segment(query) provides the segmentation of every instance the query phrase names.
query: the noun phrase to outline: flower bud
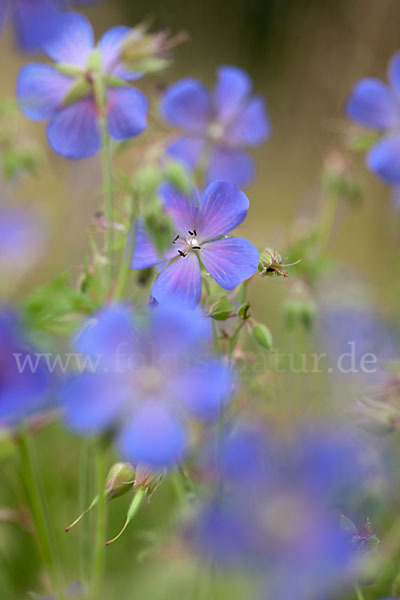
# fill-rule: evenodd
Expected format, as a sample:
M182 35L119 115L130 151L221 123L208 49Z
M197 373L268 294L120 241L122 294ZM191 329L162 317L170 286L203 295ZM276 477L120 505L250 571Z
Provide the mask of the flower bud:
M146 164L139 168L136 173L133 184L138 193L146 198L154 196L156 190L163 180L163 176L161 170L158 168L148 164Z
M144 216L146 226L154 244L158 251L162 253L169 247L174 236L174 231L172 223L170 219L164 210L159 199L154 197L153 199L146 208L146 213Z
M299 325L305 329L311 329L314 323L315 315L315 304L310 299L302 298L295 298L293 299L289 299L284 305L283 309L285 322L289 329L293 329Z
M301 261L299 260L293 263L287 264L284 263L281 256L275 249L271 248L265 248L260 255L260 259L258 269L258 273L262 276L279 276L288 277L288 273L284 269L284 267L293 266L299 263Z
M190 194L191 189L191 185L186 171L183 165L178 161L168 160L164 167L164 171L167 178L171 184L184 194Z
M133 487L135 479L135 471L131 464L127 462L117 462L110 469L107 477L105 486L107 493L107 499L109 500L122 495L129 491Z
M227 319L234 311L234 307L233 305L226 295L220 295L217 300L213 302L209 310L209 316L216 320L223 321Z
M252 334L257 343L268 350L272 350L273 346L273 340L272 335L269 329L265 325L258 323L252 328Z

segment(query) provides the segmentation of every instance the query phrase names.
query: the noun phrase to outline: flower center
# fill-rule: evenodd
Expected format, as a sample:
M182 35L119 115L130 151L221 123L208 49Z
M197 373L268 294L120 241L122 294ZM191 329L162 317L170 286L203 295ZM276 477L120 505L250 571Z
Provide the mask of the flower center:
M176 250L181 257L186 257L190 251L195 250L200 250L201 248L200 244L197 238L197 233L195 229L192 231L188 230L188 234L183 236L179 235L176 236L172 243L180 247Z
M209 126L207 130L207 132L209 139L215 142L217 142L223 139L224 135L224 125L221 123L216 122L212 122Z

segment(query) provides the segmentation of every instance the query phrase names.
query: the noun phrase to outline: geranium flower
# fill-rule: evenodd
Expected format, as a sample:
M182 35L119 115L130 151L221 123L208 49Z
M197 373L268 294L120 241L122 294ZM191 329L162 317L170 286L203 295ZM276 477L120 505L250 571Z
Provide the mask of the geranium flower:
M399 132L400 118L400 53L396 53L390 61L388 71L389 85L376 78L364 78L357 82L347 102L346 109L347 116L358 123L372 129L383 133L383 137L368 152L366 160L367 167L385 181L393 185L400 185L400 136Z
M231 374L227 367L217 359L204 354L211 334L209 321L199 313L169 306L158 307L143 314L133 313L126 307L118 305L104 309L84 327L76 342L76 351L92 359L95 366L92 370L73 376L67 381L62 395L66 422L75 431L82 434L114 431L118 448L123 457L133 463L143 463L151 467L160 468L172 466L181 458L188 445L187 423L190 418L203 422L217 420L222 405L228 400L231 389Z
M11 18L14 28L18 44L24 51L35 51L40 50L43 44L57 35L57 31L60 25L60 17L62 14L62 10L72 3L67 0L0 0L0 29L4 24L8 14ZM99 0L74 0L74 4L90 4Z
M12 425L50 406L50 396L52 379L46 365L38 359L33 348L22 331L18 316L11 310L2 307L0 311L0 425Z
M134 249L131 265L132 269L144 269L168 261L166 267L160 273L152 287L152 296L159 302L175 299L188 307L195 307L199 303L201 295L201 264L222 288L232 290L243 281L251 277L258 267L259 253L255 246L247 240L237 237L225 237L229 232L236 227L245 219L249 205L249 201L246 195L231 183L221 181L210 184L199 199L194 188L189 196L185 196L170 184L164 182L159 189L159 195L167 212L175 227L176 234L169 249L164 255L160 255L154 247L145 228L143 220L139 219L136 224Z
M71 13L63 16L63 26L58 36L45 44L44 48L50 57L59 63L52 66L43 64L31 64L23 67L18 78L17 95L20 106L25 115L34 120L49 120L47 131L48 140L54 151L68 158L77 159L91 156L101 148L101 135L99 119L102 113L106 119L109 136L116 140L124 140L139 134L146 128L147 100L141 92L129 86L126 82L142 75L128 71L121 63L119 56L121 45L131 30L124 26L115 27L106 32L95 49L93 29L87 19L82 15ZM106 93L104 108L99 105L103 99L99 97L98 83L105 87Z
M260 146L270 134L270 126L264 100L258 96L250 96L252 84L246 72L231 66L225 66L218 69L218 82L212 95L201 82L192 78L186 78L170 86L166 91L161 104L162 115L171 125L183 129L183 135L169 146L168 153L184 163L191 170L200 165L205 166L207 171L207 181L228 180L240 187L248 185L254 177L255 169L253 159L243 150L248 147Z
M371 467L366 446L350 431L330 426L297 433L289 443L285 435L281 440L253 424L235 423L214 445L203 466L205 478L212 479L210 489L218 489L205 504L199 506L198 516L189 532L189 539L207 560L226 568L243 568L262 588L259 598L315 600L326 596L356 578L360 557L341 529L339 515L344 506L352 506L355 494L361 495L367 488Z

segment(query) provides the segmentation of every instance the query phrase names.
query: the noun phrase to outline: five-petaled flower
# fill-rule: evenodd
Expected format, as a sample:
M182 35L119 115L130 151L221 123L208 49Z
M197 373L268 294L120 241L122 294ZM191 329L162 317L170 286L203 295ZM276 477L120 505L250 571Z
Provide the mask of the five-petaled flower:
M32 415L50 407L50 397L52 389L52 378L45 365L40 362L31 345L22 330L19 316L11 310L3 307L0 311L0 425L13 425Z
M121 46L131 30L123 26L114 27L104 34L96 48L94 44L94 35L91 25L84 16L73 13L63 16L63 26L57 37L44 44L44 48L50 57L57 61L56 65L31 64L24 67L20 72L17 88L17 95L22 111L33 120L49 120L47 132L49 142L54 151L68 158L77 159L91 156L101 148L101 136L100 117L105 119L109 135L116 140L124 140L139 134L146 128L147 101L143 93L127 84L129 80L137 79L141 74L127 70L120 60Z
M231 391L233 374L219 359L203 354L210 340L210 321L200 313L166 305L149 310L145 313L133 313L127 306L115 305L104 309L89 322L77 338L76 346L79 353L91 358L97 369L70 377L65 386L62 395L66 421L71 428L81 434L107 432L115 432L119 450L124 458L134 463L142 463L155 468L166 468L176 463L182 456L188 445L187 421L191 418L201 422L217 421L222 406L228 401Z
M271 131L264 100L258 96L250 97L251 81L248 75L240 69L226 65L218 70L218 80L213 95L197 79L187 78L173 84L166 90L161 106L162 115L171 124L184 130L184 135L169 146L168 153L182 162L190 169L205 165L207 181L228 180L240 187L248 185L254 177L255 169L253 159L242 149L261 145L266 139Z
M0 0L0 30L2 27L9 13L15 30L18 45L25 51L36 51L41 49L42 45L57 35L58 29L61 25L61 20L62 10L66 8L71 3L66 0ZM89 4L98 0L74 0L74 4Z
M346 109L347 116L358 123L367 127L383 133L383 138L372 147L367 156L367 167L389 184L398 186L400 182L400 135L399 131L400 123L400 53L396 53L391 59L388 71L389 85L375 78L363 78L355 86L347 102Z
M230 182L217 181L210 184L198 200L195 189L187 197L167 182L159 186L159 195L166 211L174 224L176 233L170 247L163 255L159 254L152 243L142 219L136 221L133 255L131 265L132 269L143 269L168 262L155 281L152 288L152 296L159 303L171 300L177 300L188 308L197 306L201 297L201 264L222 288L231 290L255 273L259 262L259 253L255 246L247 240L237 237L225 237L228 233L240 224L246 217L249 205L248 197Z

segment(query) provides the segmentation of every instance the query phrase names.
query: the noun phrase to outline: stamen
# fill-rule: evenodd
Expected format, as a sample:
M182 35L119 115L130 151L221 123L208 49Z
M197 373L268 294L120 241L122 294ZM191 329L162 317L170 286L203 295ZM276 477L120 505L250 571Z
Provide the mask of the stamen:
M188 233L193 236L194 234L194 232L193 232L189 230L188 229Z
M202 248L199 246L192 246L192 249L196 249L200 250Z
M196 229L192 230L194 231L194 235L197 236L197 234Z
M177 235L174 239L172 243L174 243L179 239L179 235Z
M178 249L178 254L183 257L187 256L186 255L183 251L179 250Z

